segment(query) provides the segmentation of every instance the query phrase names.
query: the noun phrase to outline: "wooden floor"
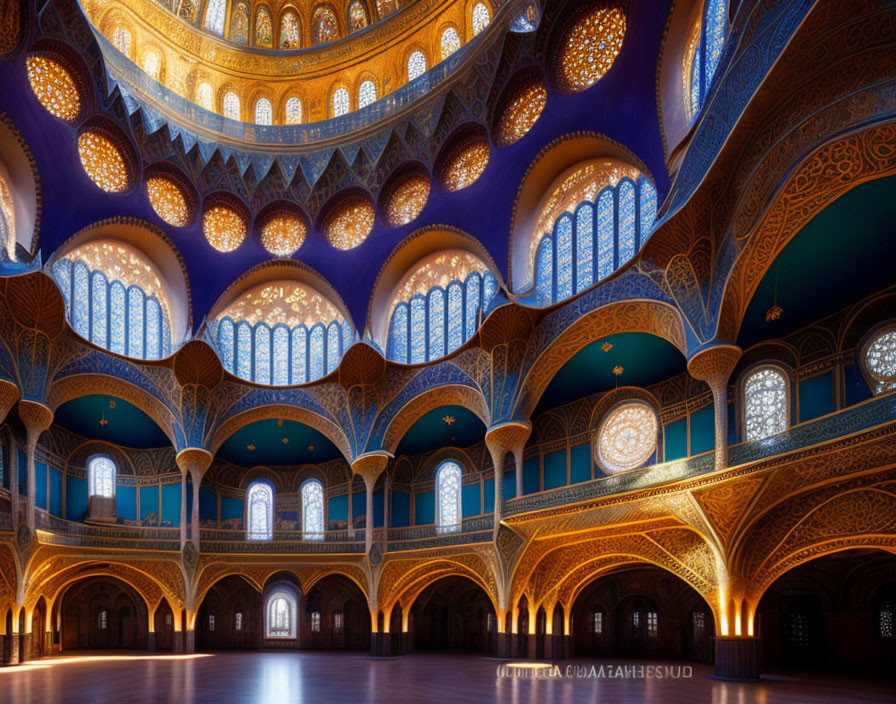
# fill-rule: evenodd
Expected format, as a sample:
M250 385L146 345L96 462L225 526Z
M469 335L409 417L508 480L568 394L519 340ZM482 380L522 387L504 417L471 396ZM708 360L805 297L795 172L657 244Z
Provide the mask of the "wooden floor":
M156 656L143 653L126 654L114 653L69 655L35 660L23 666L0 669L0 701L18 704L54 704L66 701L81 704L200 704L253 704L424 703L476 704L483 703L520 704L622 702L745 704L880 702L896 702L896 682L803 673L769 674L758 684L722 682L709 678L711 667L696 665L690 679L587 679L592 664L641 666L644 662L574 660L579 676L564 663L558 666L564 678L553 680L500 676L505 662L469 655L419 653L394 659L372 659L361 653L236 652L179 656Z

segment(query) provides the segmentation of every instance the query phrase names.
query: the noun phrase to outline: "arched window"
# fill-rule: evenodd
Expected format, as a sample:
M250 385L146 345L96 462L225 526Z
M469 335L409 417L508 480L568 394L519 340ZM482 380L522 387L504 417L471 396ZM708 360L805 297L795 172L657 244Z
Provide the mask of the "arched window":
M461 500L462 473L460 465L453 461L447 461L441 464L436 474L437 532L442 533L455 532L460 530L462 521Z
M117 26L113 35L113 44L121 53L130 58L132 39L132 35L129 29L123 26Z
M223 36L225 23L226 0L208 0L204 20L204 28L220 36Z
M272 18L269 10L264 6L260 6L256 12L255 37L255 41L256 45L267 47L271 47L273 40Z
M425 73L427 69L426 62L426 58L422 51L417 50L413 52L409 57L407 63L408 81L412 81Z
M273 113L271 103L265 98L261 98L256 102L255 109L255 123L259 125L272 125Z
M789 405L788 380L782 370L772 367L765 367L755 371L745 378L743 386L745 440L750 441L760 440L784 431L788 428Z
M481 312L495 294L497 287L496 279L480 260L467 252L455 249L433 255L423 260L411 274L403 279L392 299L387 347L387 357L391 360L408 364L415 364L440 358L456 350L474 334L479 326Z
M683 82L684 98L689 119L694 117L700 110L704 102L721 57L728 31L727 8L727 0L706 0L703 7L700 17L694 27L686 48L683 71Z
M14 206L11 193L4 179L0 175L0 245L5 249L10 260L15 260L16 233L15 216Z
M198 86L196 92L196 101L199 106L207 110L212 111L214 110L214 95L213 90L210 84L206 82L201 82Z
M631 401L618 404L603 420L598 430L595 443L596 457L600 466L609 473L613 473L637 468L645 464L655 452L657 445L658 424L657 415L653 408L643 401Z
M301 488L302 510L302 522L303 540L322 540L324 536L324 513L323 508L324 494L322 482L311 479L304 482Z
M376 87L372 80L366 80L359 86L358 105L360 109L376 101Z
M280 49L296 49L301 48L301 42L298 16L295 12L290 10L284 13L281 19L280 36Z
M879 394L896 388L896 329L890 328L875 335L865 347L863 353L863 361L866 373L870 380L875 394Z
M114 497L116 484L116 465L110 458L104 455L94 455L87 462L89 495L110 498Z
M320 612L315 610L311 612L310 617L310 627L312 632L320 632L321 620L321 616Z
M350 322L325 298L308 286L293 282L281 282L261 285L248 291L222 313L213 324L212 331L224 368L242 378L267 385L293 385L315 380L336 367L345 351L352 342L354 334Z
M592 629L594 634L599 635L603 634L603 611L598 609L593 612L592 623Z
M483 3L477 3L474 7L472 13L472 27L474 36L478 35L490 23L490 15L489 8Z
M312 40L315 45L331 42L338 38L338 24L334 13L331 7L327 6L320 6L314 12L312 19Z
M447 27L442 34L440 43L441 47L441 57L443 61L456 51L460 49L461 45L460 39L457 30L453 27Z
M144 55L141 67L146 74L155 80L159 80L161 69L161 56L157 50L149 50Z
M225 94L223 100L223 113L225 117L234 120L240 120L240 101L236 93L230 91Z
M296 638L297 606L297 599L293 590L282 587L273 591L268 595L265 610L266 625L265 634L268 638Z
M241 631L243 622L243 615L240 611L235 614L234 631Z
M348 91L344 88L339 88L333 93L332 106L333 117L337 117L348 113L350 109L350 97Z
M367 13L362 3L358 0L354 0L349 6L348 11L348 17L349 31L354 32L364 28L369 24L368 20Z
M301 124L302 120L302 107L300 99L296 97L290 97L286 103L285 110L286 124L291 125Z
M111 240L101 240L82 245L53 264L53 275L66 300L66 314L74 329L79 335L104 348L116 353L142 359L160 359L171 354L171 343L169 303L160 277L154 265L139 251L126 244Z
M530 245L530 260L534 261L535 294L540 305L548 305L566 299L608 276L626 263L640 250L653 228L657 206L657 195L653 184L636 169L615 161L605 161L586 165L561 178L551 192L536 222L535 236Z
M230 35L230 40L236 43L247 44L249 40L249 6L244 2L238 2L233 9L231 20Z
M255 481L248 487L246 503L247 523L247 539L252 540L271 540L273 536L273 524L274 494L272 486L266 481Z

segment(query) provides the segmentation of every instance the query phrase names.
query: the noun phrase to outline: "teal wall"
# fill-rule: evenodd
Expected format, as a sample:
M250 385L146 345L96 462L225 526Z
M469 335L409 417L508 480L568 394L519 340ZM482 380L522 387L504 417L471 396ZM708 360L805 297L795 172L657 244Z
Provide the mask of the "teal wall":
M567 454L565 449L549 452L543 456L544 474L544 489L548 490L567 485Z
M410 525L410 495L402 491L391 491L391 523L392 527L405 527Z
M200 486L199 495L199 502L200 522L209 521L217 522L217 494L214 492Z
M835 410L834 395L833 372L828 372L800 381L798 386L799 392L799 422L804 422L831 413Z
M843 368L844 390L844 397L845 405L848 406L856 404L866 400L873 395L872 390L867 383L859 367L855 365L848 365Z
M63 513L62 508L62 488L63 476L61 472L53 467L48 467L49 477L49 512L58 517L62 517Z
M181 487L180 483L174 483L161 485L161 515L162 525L179 526L180 522Z
M516 497L516 481L515 479L516 471L504 472L503 483L503 495L504 501Z
M683 458L687 456L687 418L682 418L664 426L664 461L671 461Z
M352 494L352 520L356 521L358 517L366 514L366 497L365 492L356 492Z
M494 479L489 479L483 480L483 495L484 513L493 513L494 509Z
M461 501L462 518L480 515L480 500L481 496L480 485L477 481L476 483L462 486Z
M70 475L66 475L66 493L65 514L67 519L75 521L83 520L87 511L87 480Z
M35 462L35 503L36 507L46 510L47 506L47 465L40 462Z
M714 408L711 404L699 410L694 412L690 416L690 455L697 455L706 452L713 451L715 446L715 431Z
M383 490L376 490L373 494L373 513L374 527L383 527L385 520L385 513L384 509L385 503L385 496Z
M221 496L221 519L222 523L232 519L240 519L240 523L243 517L244 505L244 500L235 497Z
M540 492L540 456L537 455L524 461L523 468L523 494L529 494Z
M136 521L137 516L136 505L136 486L127 486L117 485L115 490L116 506L116 510L119 518L125 520Z
M159 518L158 514L159 510L159 486L144 486L140 488L140 521L142 525L152 514L153 520L147 525L156 525Z
M590 443L584 443L570 448L570 483L575 484L591 480L591 448Z
M339 496L331 497L328 503L328 520L331 525L330 527L334 529L337 522L347 523L348 507L348 496L344 494ZM223 504L222 506L222 514L223 512Z
M435 523L435 491L429 491L414 494L415 508L415 525L427 525Z

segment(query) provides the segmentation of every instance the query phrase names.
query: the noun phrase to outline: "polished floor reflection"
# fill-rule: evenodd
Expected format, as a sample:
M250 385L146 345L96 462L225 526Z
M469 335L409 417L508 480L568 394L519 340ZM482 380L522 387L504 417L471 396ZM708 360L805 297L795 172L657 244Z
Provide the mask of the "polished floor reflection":
M111 653L44 658L19 667L0 669L0 701L18 704L53 704L62 702L132 704L174 702L185 704L289 704L381 702L387 704L427 702L524 704L606 702L631 702L740 704L798 702L894 702L896 687L892 682L804 673L773 673L757 684L721 682L708 678L711 668L695 664L691 678L671 679L682 663L674 663L664 679L641 678L638 662L576 660L570 670L565 662L551 672L561 679L534 678L530 667L508 668L505 662L470 655L418 654L391 659L372 659L360 653L229 652L178 656ZM630 678L609 678L609 674L621 675L628 664ZM604 678L590 677L599 672L602 663Z

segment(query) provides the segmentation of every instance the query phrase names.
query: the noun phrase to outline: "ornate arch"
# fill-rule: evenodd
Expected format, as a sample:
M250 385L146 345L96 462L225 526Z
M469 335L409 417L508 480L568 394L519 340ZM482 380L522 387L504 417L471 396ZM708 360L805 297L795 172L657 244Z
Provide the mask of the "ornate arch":
M379 580L377 602L379 608L391 610L395 604L401 603L403 612L407 610L419 594L424 589L443 577L455 575L466 577L482 588L489 598L497 612L499 600L497 584L491 569L483 557L476 553L469 553L428 559L392 560L386 563ZM410 602L405 598L410 596Z

